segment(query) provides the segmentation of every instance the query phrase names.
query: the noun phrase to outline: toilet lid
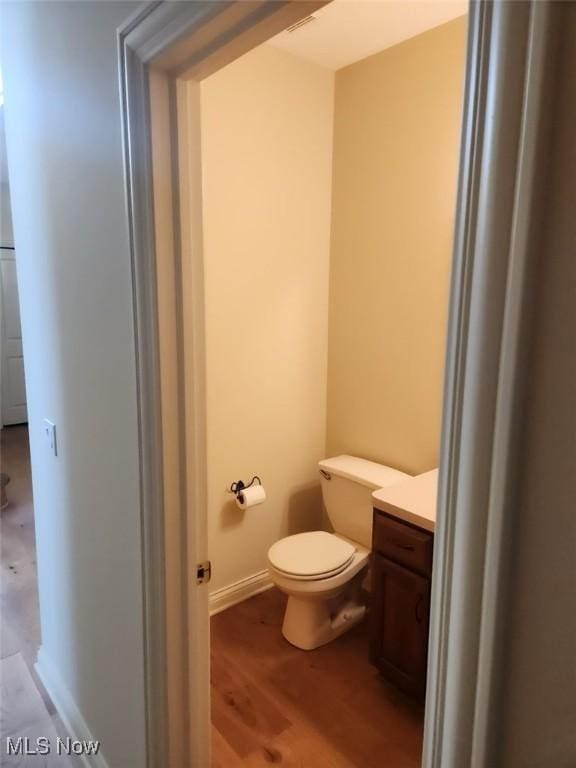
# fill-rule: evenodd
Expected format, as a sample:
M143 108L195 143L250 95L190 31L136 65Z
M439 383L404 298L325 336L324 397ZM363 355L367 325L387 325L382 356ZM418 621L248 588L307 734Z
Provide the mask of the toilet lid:
M350 543L332 534L322 531L313 531L289 536L278 541L271 547L268 553L268 559L273 567L287 574L299 577L312 576L320 576L324 574L338 572L346 567L354 555L355 547Z

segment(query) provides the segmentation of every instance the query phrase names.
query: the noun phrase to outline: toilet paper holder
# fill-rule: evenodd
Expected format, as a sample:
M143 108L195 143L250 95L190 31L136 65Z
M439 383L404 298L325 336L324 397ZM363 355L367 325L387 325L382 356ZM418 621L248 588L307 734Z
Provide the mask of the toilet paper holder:
M262 482L259 476L254 476L250 482L251 483L246 484L241 480L232 483L230 487L230 492L236 495L236 497L240 496L243 490L252 486L257 481L259 485L262 485Z

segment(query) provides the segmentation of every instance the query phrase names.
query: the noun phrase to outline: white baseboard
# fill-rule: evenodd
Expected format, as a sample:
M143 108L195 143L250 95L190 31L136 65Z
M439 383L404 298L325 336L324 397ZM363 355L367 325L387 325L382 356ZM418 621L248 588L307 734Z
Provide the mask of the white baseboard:
M274 586L266 569L225 587L212 592L209 597L209 608L211 616L216 614L230 607Z
M43 646L39 649L35 668L37 673L52 701L70 737L82 741L96 741L90 731L70 692L62 680L58 672L45 653ZM94 755L82 755L75 758L80 758L86 768L109 768L108 764L101 753Z
M35 667L37 673L52 701L67 731L71 738L83 741L94 741L95 739L77 706L70 692L41 646L39 650ZM266 569L211 593L209 597L209 603L210 615L214 615L232 606L266 590L274 586ZM84 755L80 756L85 768L109 768L108 764L101 753L94 755Z

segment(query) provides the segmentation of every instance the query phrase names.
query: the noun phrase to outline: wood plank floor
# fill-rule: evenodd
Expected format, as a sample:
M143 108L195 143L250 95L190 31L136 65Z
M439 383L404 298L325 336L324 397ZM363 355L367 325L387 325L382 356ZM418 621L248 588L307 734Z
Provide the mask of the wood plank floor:
M27 667L56 733L64 739L68 734L49 696L37 675L34 666L41 641L36 560L36 549L28 429L26 425L6 427L0 431L0 469L11 477L7 488L9 503L8 507L0 513L0 659L8 659L20 654ZM3 719L10 715L14 706L13 698L9 697L8 701L0 700L0 709L3 713ZM83 765L80 758L74 756L67 763L75 766ZM29 697L29 707L35 711L35 702ZM21 735L28 735L23 721ZM31 758L35 765L40 765L39 759ZM22 768L28 763L21 762Z
M382 680L368 661L367 625L361 625L332 643L311 652L300 651L284 641L280 631L285 603L284 595L272 589L212 618L212 646L213 768L269 768L270 764L292 768L417 768L420 764L423 710ZM2 470L12 477L8 487L10 506L1 514L0 580L0 659L21 653L59 736L66 736L65 730L33 668L40 640L34 528L27 427L12 427L1 430Z
M307 652L294 648L282 636L280 631L286 598L274 588L212 617L211 621L212 639L212 724L213 768L284 766L288 768L416 768L420 766L423 723L423 709L385 682L368 662L368 639L366 622L322 648Z
M36 552L28 435L27 426L11 426L0 430L2 471L11 476L7 489L9 504L0 514L0 614L2 619L0 638L0 655L4 657L20 652L33 673L33 667L40 642L40 629L36 561Z
M53 719L49 714L28 669L21 652L0 660L0 765L4 768L72 768L72 764L65 754L58 754L56 732ZM42 756L34 755L10 754L9 739L14 745L20 737L29 739L30 744L34 749L38 738L48 739L52 749L51 754Z

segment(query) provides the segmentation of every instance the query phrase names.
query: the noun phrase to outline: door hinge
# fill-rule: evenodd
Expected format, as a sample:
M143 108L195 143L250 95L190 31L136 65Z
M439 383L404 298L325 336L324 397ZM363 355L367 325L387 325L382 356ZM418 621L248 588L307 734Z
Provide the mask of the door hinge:
M197 565L197 584L201 584L210 582L211 576L211 561L207 560L202 562Z

